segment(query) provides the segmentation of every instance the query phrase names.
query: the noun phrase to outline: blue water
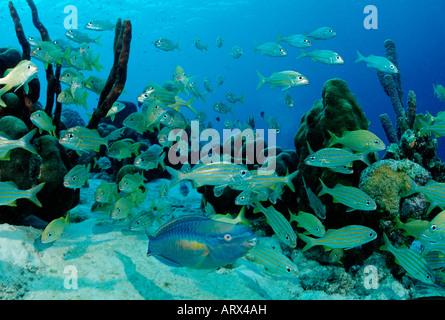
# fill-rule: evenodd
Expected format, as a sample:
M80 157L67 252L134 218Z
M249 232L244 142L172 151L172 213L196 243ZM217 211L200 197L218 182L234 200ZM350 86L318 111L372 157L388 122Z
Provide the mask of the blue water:
M369 129L388 142L377 116L382 113L388 113L394 121L395 116L389 99L381 88L374 69L368 68L364 63L354 64L357 48L365 55L385 55L383 44L389 37L396 43L405 101L409 90L413 90L417 93L418 113L428 110L433 114L444 108L445 104L433 96L432 84L445 83L445 61L443 57L445 30L443 26L443 0L429 0L427 5L417 1L351 1L347 0L327 1L262 1L199 1L195 0L145 1L59 1L49 7L47 1L35 0L40 16L48 30L52 39L65 38L64 18L68 15L63 12L66 5L75 5L78 10L78 27L83 32L86 21L104 17L114 21L119 18L132 20L133 31L127 83L120 99L134 102L146 84L153 81L161 84L170 79L176 65L181 65L188 75L198 75L198 84L203 92L202 77L207 76L212 82L215 91L207 96L207 105L198 99L192 104L196 110L206 110L214 127L223 129L222 122L226 117L213 111L212 106L217 100L226 101L225 95L229 90L238 95L245 94L245 105L238 104L234 107L235 117L228 115L234 120L246 121L249 114L253 113L258 128L266 128L264 120L259 115L263 110L266 116L274 116L281 124L281 132L276 143L286 148L293 148L293 139L303 114L308 111L316 100L321 98L321 90L324 83L331 78L341 78L345 80L361 105L371 123ZM330 49L340 53L346 64L339 66L332 66L314 62L307 58L296 60L300 50L282 43L288 55L282 58L274 58L254 52L255 40L259 43L277 40L277 32L287 35L310 31L321 26L329 26L335 29L337 36L328 40L314 41L311 49ZM268 84L256 91L258 80L256 69L265 75L284 70L295 70L306 76L311 83L307 86L291 88L289 92L295 103L295 107L289 110L285 105L281 88L271 89ZM102 47L94 45L93 50L101 55L101 63L106 69L94 74L107 78L112 62L112 51L113 31L98 32L90 31L93 36L102 34ZM2 4L0 23L3 31L1 45L11 45L19 47L6 3ZM31 21L29 8L24 0L14 1L27 35L39 35ZM373 4L378 10L378 30L366 30L362 24L366 16L362 11L367 4ZM154 47L153 42L161 36L180 42L181 51L165 52ZM97 96L89 92L88 101L89 111L77 107L84 117L97 106ZM228 54L235 44L244 50L243 56L235 61ZM42 64L37 62L41 69L39 77L42 85L41 102L45 103L45 77ZM193 38L199 38L209 46L209 50L202 52L195 48ZM226 79L222 87L216 88L216 77L219 73ZM216 48L215 41L218 36L224 39L222 48ZM439 152L444 153L443 144L439 142ZM221 122L214 120L219 115Z

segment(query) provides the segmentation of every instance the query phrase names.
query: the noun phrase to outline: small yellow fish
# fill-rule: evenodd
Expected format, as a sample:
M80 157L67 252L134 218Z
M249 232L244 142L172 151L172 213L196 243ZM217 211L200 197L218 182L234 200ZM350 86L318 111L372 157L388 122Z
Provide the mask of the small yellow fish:
M66 217L61 217L57 219L52 220L47 226L44 230L41 236L41 242L44 243L48 243L52 242L56 240L60 237L63 232L66 225L69 225L69 212L70 214L69 210L66 215Z
M95 192L95 201L97 202L104 203L108 203L114 201L117 197L117 191L116 184L104 181L98 186L98 187Z
M404 223L400 220L398 216L395 217L396 223L396 224L391 230L391 231L395 229L402 229L405 231L404 234L405 235L413 236L415 239L419 239L420 235L424 229L428 226L429 222L429 221L425 220L413 219L409 219Z
M361 153L369 151L380 151L385 150L386 147L383 141L379 138L373 133L367 130L344 131L341 137L336 136L335 134L328 130L328 132L331 137L331 141L328 147L330 147L336 144L340 144L353 151L359 152Z
M324 226L316 216L310 213L308 213L301 211L298 212L298 215L294 215L289 209L290 220L291 224L294 220L295 221L299 224L297 226L304 228L307 231L312 235L317 237L321 237L324 235L326 231Z
M72 168L64 177L64 186L68 188L75 189L81 188L83 186L88 183L89 172L91 166L90 162L87 166L79 164Z
M108 150L108 157L114 158L118 160L122 160L122 159L130 157L134 154L138 157L138 150L141 144L141 142L133 143L135 142L131 139L127 138L128 139L124 139L116 141L112 143Z
M38 110L34 112L33 112L30 117L31 122L39 128L39 133L42 133L42 131L46 131L52 135L52 136L56 137L56 136L55 132L56 128L53 124L52 120L44 110Z
M159 189L159 195L161 198L166 197L169 192L169 184L168 180L164 180L160 186Z
M136 174L128 174L124 175L124 176L119 183L119 190L127 193L131 193L135 191L141 186L144 186L144 176L138 173L134 173Z

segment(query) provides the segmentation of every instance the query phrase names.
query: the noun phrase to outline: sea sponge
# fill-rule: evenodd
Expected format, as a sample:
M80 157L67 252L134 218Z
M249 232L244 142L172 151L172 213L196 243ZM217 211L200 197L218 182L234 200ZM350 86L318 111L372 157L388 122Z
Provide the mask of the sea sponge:
M424 185L431 177L430 173L425 169L419 165L407 159L401 160L392 160L388 159L379 161L371 165L362 172L359 185L359 188L371 196L376 202L379 210L384 212L384 218L393 218L399 214L405 218L411 217L414 218L420 218L411 216L414 212L418 214L424 211L425 207L420 211L418 207L420 204L428 205L421 199L416 200L412 198L422 197L421 193L411 197L409 201L402 200L410 189L410 185L408 181L408 177L412 179L417 183ZM416 206L415 210L410 210L410 204ZM401 204L404 203L403 208L403 214L401 211Z

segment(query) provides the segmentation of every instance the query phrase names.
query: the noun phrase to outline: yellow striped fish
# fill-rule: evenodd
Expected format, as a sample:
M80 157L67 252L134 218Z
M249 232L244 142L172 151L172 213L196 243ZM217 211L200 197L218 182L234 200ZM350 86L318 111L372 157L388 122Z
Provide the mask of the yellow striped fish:
M271 227L279 239L289 246L295 248L297 244L297 236L290 223L283 215L272 206L265 208L255 199L255 206L254 213L262 212L266 217L268 223Z
M155 220L159 220L152 211L143 210L136 215L130 220L129 225L129 230L137 230L150 228Z
M433 218L428 224L425 229L421 232L420 237L420 241L423 243L445 243L445 211L442 211Z
M294 215L289 209L290 221L291 224L294 220L295 221L299 224L296 226L303 228L312 235L318 237L322 237L326 232L324 225L323 225L317 217L310 213L308 213L301 211L298 212L298 215Z
M322 189L318 195L319 196L326 194L330 194L334 198L334 202L338 202L343 204L349 208L345 211L363 210L367 211L371 211L376 210L377 206L374 200L367 194L361 190L355 187L345 186L338 183L333 189L329 188L325 185L321 179L319 179L322 185Z
M188 121L187 120L183 113L173 110L169 110L165 113L164 113L159 122L171 128L178 128L185 129L187 126Z
M126 127L135 130L137 133L142 134L148 129L146 125L146 119L145 114L144 114L140 112L133 112L124 119L123 124Z
M302 250L302 252L306 251L314 246L321 245L328 249L332 249L339 248L347 250L367 243L377 238L377 233L373 230L367 227L359 225L351 225L338 229L328 229L324 236L320 238L312 238L306 235L299 233L298 235L300 239L306 242L306 246Z
M315 213L319 218L324 219L326 218L326 208L324 204L321 201L306 184L304 177L302 177L303 183L309 202L310 207L314 210Z
M92 150L98 152L101 145L107 146L108 141L107 137L103 138L98 134L97 130L93 129L89 129L85 127L80 126L76 126L66 130L63 135L59 140L59 143L63 146L67 148L75 150L78 154Z
M195 187L206 185L212 185L216 186L227 185L231 185L242 182L242 181L250 176L250 172L242 166L231 162L214 162L212 163L195 165L189 172L181 172L169 167L165 168L172 177L170 184L170 188L183 180L189 180L193 181Z
M0 84L5 85L0 89L0 107L6 107L6 103L1 99L2 96L12 88L16 87L17 88L13 91L17 91L22 85L26 94L28 94L29 90L28 83L37 76L38 72L37 66L32 62L28 60L22 60L4 77L0 79Z
M307 78L301 74L295 71L289 70L273 73L270 77L266 77L257 70L257 74L259 78L259 82L257 86L257 91L266 83L270 83L271 88L278 87L283 87L282 92L292 87L302 86L303 85L307 85L309 82Z
M46 182L44 182L27 190L19 190L15 183L11 181L5 182L0 182L0 206L5 205L12 206L16 206L16 200L22 198L28 199L37 205L37 206L42 207L42 205L36 196L38 192L42 189Z
M168 180L163 180L159 188L159 196L162 198L167 196L169 192L169 185Z
M341 137L336 136L335 134L328 130L328 132L331 138L330 144L327 146L330 147L336 144L340 144L353 151L362 153L368 151L378 151L385 150L386 147L383 141L373 133L367 130L344 131Z
M60 237L63 232L66 225L69 225L69 210L66 215L66 217L61 217L57 219L52 220L47 226L44 230L41 236L41 242L44 243L48 243L52 242L56 240Z
M39 133L42 133L42 131L46 131L52 135L52 136L56 137L56 136L55 132L56 128L53 124L52 120L44 110L37 110L30 115L30 118L31 122L39 128Z
M127 138L126 139L122 139L114 142L109 146L108 151L108 157L114 158L118 160L122 160L122 159L131 157L133 153L136 156L140 155L139 154L138 150L141 144L141 141L134 143L133 139Z
M259 246L255 246L247 253L246 259L252 259L253 262L260 265L264 267L266 273L269 273L275 276L282 277L299 277L299 270L295 263L288 258L284 255L274 250L265 247Z
M396 248L391 244L386 234L383 232L383 236L385 244L379 248L382 250L388 251L395 256L395 262L401 266L406 270L408 276L414 278L427 284L434 284L435 280L434 274L428 265L425 259L418 253L404 246Z
M86 184L88 184L89 171L90 171L91 164L89 163L87 166L80 164L77 165L70 170L64 177L64 183L63 183L65 187L73 189L77 189L80 188Z
M133 201L130 197L122 197L115 202L114 208L111 214L111 219L123 219L130 215L135 207L135 205Z
M21 138L17 140L13 140L8 137L5 133L0 133L0 160L10 160L10 154L13 149L18 148L22 148L32 153L37 154L37 152L33 146L31 145L31 141L37 130L38 129L34 129Z
M431 180L424 186L420 186L415 183L412 179L408 177L408 182L411 188L406 196L419 192L424 194L426 199L430 204L428 208L427 213L428 215L435 207L439 206L441 209L445 209L445 183L442 183Z
M344 64L344 60L342 58L338 53L331 50L313 50L312 52L308 52L302 49L301 50L301 54L296 59L300 59L307 56L310 57L312 61L314 61L330 65L340 65Z
M347 166L351 166L350 164L354 161L360 160L364 162L369 165L371 164L367 158L368 152L356 154L346 149L338 148L324 148L314 152L309 148L309 154L305 160L305 164L313 166L322 167L338 167L346 165Z
M95 192L95 201L102 203L106 203L114 201L117 197L118 195L116 185L115 183L111 183L109 182L103 181L98 187Z
M396 222L395 226L389 231L391 231L395 229L403 229L404 231L403 235L408 235L414 237L415 239L419 239L421 232L426 228L429 223L430 222L426 220L414 219L408 219L406 223L403 223L397 215L395 218Z
M283 184L286 184L292 192L295 192L295 188L293 182L292 182L298 174L299 172L298 170L292 173L285 176L279 176L273 171L251 171L248 178L244 179L235 185L231 185L231 188L237 190L242 190L249 189L256 192L265 188L276 188Z
M144 176L138 173L134 173L136 174L126 174L124 175L119 183L119 190L124 192L127 193L131 193L137 190L140 186L144 186Z

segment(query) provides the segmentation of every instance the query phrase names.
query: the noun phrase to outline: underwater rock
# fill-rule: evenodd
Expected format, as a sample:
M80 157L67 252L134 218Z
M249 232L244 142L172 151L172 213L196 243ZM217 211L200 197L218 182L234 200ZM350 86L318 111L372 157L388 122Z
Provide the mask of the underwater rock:
M33 154L21 148L12 149L9 161L0 161L0 181L13 181L19 189L26 190L42 182L46 182L45 187L36 195L43 207L38 207L33 203L26 199L18 199L16 207L8 206L2 206L1 209L0 221L15 224L21 224L24 219L30 215L34 215L48 222L65 214L67 210L78 204L78 192L63 187L63 177L67 173L71 166L67 158L63 156L64 151L53 136L45 135L34 139L32 143L36 149L38 154ZM12 116L6 116L0 119L0 130L13 139L19 139L25 135L29 131L25 123L19 118Z
M407 159L401 160L392 160L391 159L378 161L367 168L362 172L360 179L359 187L373 198L377 204L378 210L384 212L383 219L392 219L399 213L400 217L409 218L419 218L419 214L426 212L427 204L422 194L418 194L408 199L403 199L405 195L410 189L407 176L412 179L417 183L423 185L432 178L427 169ZM403 214L401 209L403 206Z
M86 125L85 122L77 111L68 108L64 108L61 113L61 122L65 125L66 129L77 126L82 126L84 127Z
M9 68L14 68L22 59L21 55L19 50L13 47L1 47L0 50L0 77L3 77L4 72Z

